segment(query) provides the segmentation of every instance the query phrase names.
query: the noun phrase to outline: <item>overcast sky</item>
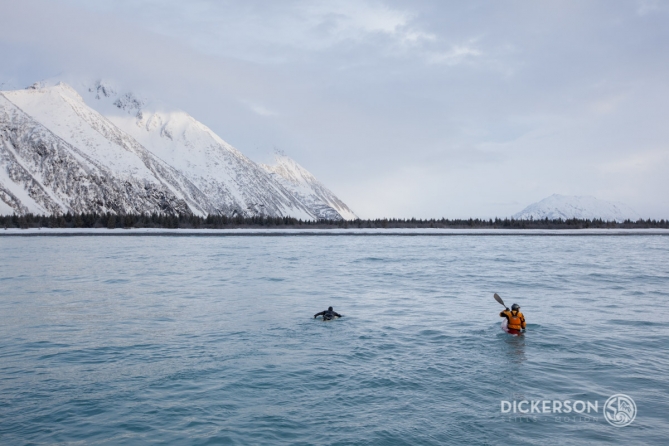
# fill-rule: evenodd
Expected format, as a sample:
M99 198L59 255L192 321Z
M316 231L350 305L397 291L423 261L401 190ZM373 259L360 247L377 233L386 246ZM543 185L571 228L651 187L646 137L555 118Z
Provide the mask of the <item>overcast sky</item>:
M0 89L23 87L41 79L72 75L108 79L188 112L252 159L264 162L276 147L295 159L344 200L360 217L506 217L551 194L586 195L627 204L645 217L669 219L669 1L559 1L329 0L325 1L103 0L0 0Z

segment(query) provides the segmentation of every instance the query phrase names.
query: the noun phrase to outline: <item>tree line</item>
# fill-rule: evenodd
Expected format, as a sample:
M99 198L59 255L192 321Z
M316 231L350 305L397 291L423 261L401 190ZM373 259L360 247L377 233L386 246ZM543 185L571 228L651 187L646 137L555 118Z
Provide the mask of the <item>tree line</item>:
M32 214L0 216L0 227L9 228L132 228L197 229L266 228L314 228L323 229L402 228L440 228L463 229L469 228L488 229L573 229L596 228L669 228L669 220L644 220L617 222L598 219L515 219L511 218L479 219L396 219L316 220L303 220L290 217L276 217L262 216L246 217L240 216L210 215L203 217L190 214L180 214L176 215L160 214L68 213L59 215L36 215Z

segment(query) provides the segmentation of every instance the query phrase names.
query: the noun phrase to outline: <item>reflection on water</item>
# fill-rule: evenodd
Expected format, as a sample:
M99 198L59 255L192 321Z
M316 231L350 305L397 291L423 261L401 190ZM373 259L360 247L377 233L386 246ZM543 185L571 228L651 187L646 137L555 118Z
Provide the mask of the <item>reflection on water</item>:
M522 365L523 362L526 361L525 350L526 338L527 334L523 334L519 336L513 336L503 332L500 336L504 339L505 353L508 357L511 362L518 365Z

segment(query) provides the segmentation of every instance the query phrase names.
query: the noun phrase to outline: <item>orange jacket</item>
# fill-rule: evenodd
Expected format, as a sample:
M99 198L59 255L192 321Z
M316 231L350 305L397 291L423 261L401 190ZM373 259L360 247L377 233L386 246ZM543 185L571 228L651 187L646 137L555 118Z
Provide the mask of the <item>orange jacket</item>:
M526 323L523 314L519 311L504 310L500 313L500 317L506 317L508 322L507 325L508 328L518 330L526 328Z

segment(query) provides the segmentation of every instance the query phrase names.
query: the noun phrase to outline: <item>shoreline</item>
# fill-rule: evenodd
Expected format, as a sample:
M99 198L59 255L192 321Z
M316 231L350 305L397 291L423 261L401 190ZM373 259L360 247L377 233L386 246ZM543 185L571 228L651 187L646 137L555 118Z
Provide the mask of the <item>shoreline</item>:
M121 228L112 229L104 228L31 228L25 229L9 228L0 231L0 236L10 237L59 236L628 236L669 235L669 229L655 228L638 228L622 229L618 228L604 229L599 228L579 229L463 229L441 228L397 228L385 229L381 228L365 229L254 229L247 228L227 229L205 229Z

